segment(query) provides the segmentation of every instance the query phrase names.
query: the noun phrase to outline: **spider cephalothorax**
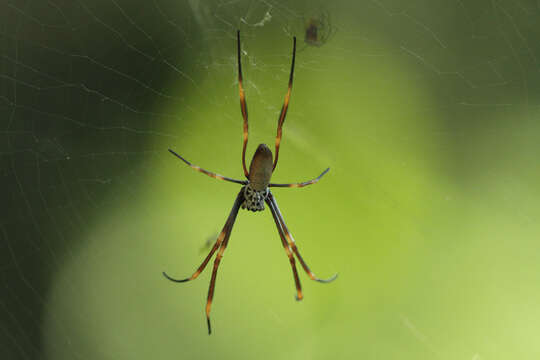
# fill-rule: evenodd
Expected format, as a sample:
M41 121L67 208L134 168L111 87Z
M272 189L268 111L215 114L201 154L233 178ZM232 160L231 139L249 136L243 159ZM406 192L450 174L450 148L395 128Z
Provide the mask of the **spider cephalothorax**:
M254 190L249 182L243 189L244 200L241 206L242 209L246 209L255 212L264 210L264 204L269 192L268 187L264 190L260 191Z
M267 204L273 216L283 246L291 264L297 292L296 298L300 301L303 297L300 282L296 268L295 255L310 279L321 282L330 282L336 278L337 274L328 279L317 278L310 270L298 251L293 237L286 225L270 187L303 187L317 182L330 169L327 169L316 178L302 183L278 184L270 183L271 176L277 164L282 134L282 128L288 108L291 93L294 69L296 44L296 38L293 38L293 55L288 88L278 122L278 126L275 147L275 158L273 159L271 150L264 144L259 145L251 161L249 173L246 168L245 157L248 138L248 122L247 107L242 82L242 77L240 53L240 35L238 30L237 35L237 43L239 90L241 110L244 121L243 128L243 138L242 163L245 176L248 180L237 180L208 171L190 163L171 149L169 151L194 169L211 177L244 185L238 194L228 218L223 228L210 252L199 267L190 278L182 279L176 279L169 276L163 271L163 275L168 279L175 282L183 282L195 279L204 269L217 250L217 254L214 264L208 295L206 309L207 322L209 334L211 333L210 320L209 316L212 303L217 272L221 259L228 244L229 238L240 207L253 211L262 211Z

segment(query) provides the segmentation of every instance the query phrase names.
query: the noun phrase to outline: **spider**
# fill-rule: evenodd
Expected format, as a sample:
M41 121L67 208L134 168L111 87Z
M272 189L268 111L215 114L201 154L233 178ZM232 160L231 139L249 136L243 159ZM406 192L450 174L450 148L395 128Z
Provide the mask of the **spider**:
M334 29L330 23L330 15L326 12L322 12L318 14L308 18L304 25L305 34L304 40L307 45L319 47L326 43L329 38L334 34Z
M268 146L264 144L259 145L253 157L248 171L246 167L245 156L248 139L248 116L244 90L242 83L240 31L237 32L238 80L241 111L243 118L243 137L242 164L246 180L237 180L211 172L191 163L171 149L168 151L195 170L214 178L243 185L237 196L231 211L223 228L210 252L199 267L188 279L175 279L163 272L164 276L171 281L180 283L196 279L205 268L216 251L218 251L214 264L207 297L206 312L208 331L211 335L210 313L218 268L228 243L231 232L240 208L246 209L255 212L264 210L266 203L270 209L276 225L282 243L291 265L297 292L296 299L300 301L303 297L301 286L296 267L296 263L293 254L297 257L302 267L311 279L323 283L331 282L337 278L337 274L327 279L321 279L315 276L304 261L297 248L293 237L286 225L277 203L269 187L303 187L318 182L321 177L328 172L329 168L323 171L317 178L301 183L278 184L269 182L277 164L282 134L282 128L288 108L292 86L295 60L296 44L296 37L293 37L293 45L292 62L287 92L279 118L275 146L275 158L272 160L272 153Z

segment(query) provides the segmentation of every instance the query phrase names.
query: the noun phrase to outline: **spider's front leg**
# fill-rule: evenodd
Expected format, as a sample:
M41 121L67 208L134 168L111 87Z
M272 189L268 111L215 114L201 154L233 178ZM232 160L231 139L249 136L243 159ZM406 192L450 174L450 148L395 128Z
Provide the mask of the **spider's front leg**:
M272 202L266 197L266 202L271 212L277 228L283 246L289 259L292 269L296 288L297 292L296 298L299 302L303 297L301 285L298 275L296 264L292 251L287 241L285 236L279 219L276 211L274 207Z
M316 277L314 273L310 270L297 249L296 244L292 235L288 229L285 223L276 201L270 190L266 201L270 208L272 212L274 217L278 219L279 224L278 231L282 231L287 241L288 245L292 250L300 262L303 268L308 275L312 280L324 283L329 283L336 279L338 275L337 273L331 277L327 279L323 279Z
M176 279L171 277L164 272L163 275L169 280L176 282L185 282L196 279L205 268L215 252L219 247L219 250L215 260L207 298L206 311L208 330L209 334L211 334L210 313L214 292L218 268L224 252L228 244L229 238L237 216L240 207L244 200L244 188L242 188L237 196L232 209L223 228L210 252L199 267L193 274L191 277L184 279Z

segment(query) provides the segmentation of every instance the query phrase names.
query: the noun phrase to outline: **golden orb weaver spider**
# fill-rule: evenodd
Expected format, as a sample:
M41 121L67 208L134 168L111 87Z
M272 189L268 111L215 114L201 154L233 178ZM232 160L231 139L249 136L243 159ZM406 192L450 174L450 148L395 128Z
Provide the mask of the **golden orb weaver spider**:
M272 162L272 152L265 143L259 145L252 159L248 173L246 166L245 156L248 139L248 118L246 101L242 81L240 35L239 29L237 35L238 77L240 102L243 119L243 138L242 161L243 169L247 180L237 180L211 172L191 163L169 148L170 152L195 170L214 178L236 183L243 185L237 196L232 209L225 224L214 245L205 259L191 277L184 279L175 279L163 272L164 277L174 282L185 282L196 279L205 268L216 251L218 251L214 264L207 298L206 311L208 333L211 334L210 313L218 268L228 243L231 232L240 207L254 212L264 210L264 202L268 205L273 216L283 246L289 259L293 273L297 292L296 299L300 301L303 297L301 286L296 267L294 255L298 258L302 267L311 279L320 282L327 283L337 279L337 274L328 279L317 278L309 268L298 251L293 237L285 223L276 201L269 187L303 187L318 182L321 177L328 172L329 168L323 171L317 178L301 183L278 184L270 183L271 176L277 164L282 134L282 128L288 108L291 93L294 71L296 47L296 37L293 37L293 47L292 62L287 92L279 118L275 147L275 157Z
M330 20L330 16L328 12L323 11L308 18L304 25L304 41L307 45L311 46L320 47L325 44L334 33L335 32L335 28L331 26Z

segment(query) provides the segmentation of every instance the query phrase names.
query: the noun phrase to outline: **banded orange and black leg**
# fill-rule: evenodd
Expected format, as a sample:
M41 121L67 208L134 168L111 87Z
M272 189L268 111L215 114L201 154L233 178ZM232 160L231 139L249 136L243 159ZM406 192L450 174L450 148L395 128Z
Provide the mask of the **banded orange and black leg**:
M169 148L169 152L181 160L193 169L209 176L216 179L223 180L231 182L240 184L245 185L249 182L244 180L239 180L231 178L212 172L211 172L191 163L178 154L174 151L170 149Z
M241 60L241 51L240 36L240 32L238 29L237 34L237 47L238 69L238 78L239 92L241 111L243 119L243 137L242 160L242 164L244 172L246 179L249 175L246 165L245 157L248 140L248 116L247 105L243 86L243 82Z
M292 88L294 73L295 62L296 44L296 37L293 37L293 46L292 61L287 92L285 96L284 103L281 109L280 116L279 116L277 132L275 144L275 156L273 166L274 171L278 161L281 140L282 136L282 129L288 109Z
M284 233L279 219L276 211L272 202L267 198L265 201L270 209L278 231L282 244L287 255L289 259L292 269L296 288L297 292L296 299L298 300L302 300L303 296L300 282L297 271L296 264L292 251L287 241Z
M311 180L300 183L295 183L281 184L271 183L267 186L272 187L280 187L299 188L304 187L318 182L330 169L331 168L328 168L322 172L318 177Z
M324 283L328 283L336 279L338 275L337 273L331 277L327 279L322 279L317 277L309 268L303 259L299 252L297 248L293 237L292 236L285 223L276 201L274 197L269 190L268 201L272 203L271 211L275 212L276 216L279 220L281 227L289 245L300 262L303 268L308 275L312 280Z
M206 309L207 322L209 334L211 333L210 319L209 317L214 291L218 267L226 247L239 210L241 205L244 200L244 189L243 187L237 196L232 209L223 228L210 252L199 267L189 278L183 279L176 279L163 272L163 275L168 279L174 282L185 282L196 279L205 268L212 257L219 247L219 250L215 260L208 293Z

